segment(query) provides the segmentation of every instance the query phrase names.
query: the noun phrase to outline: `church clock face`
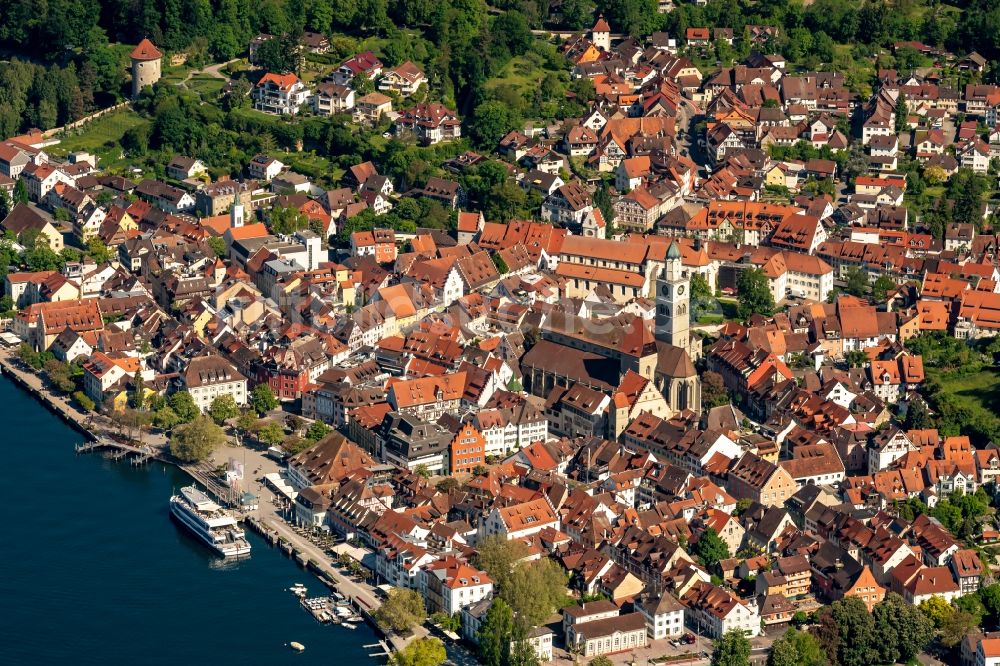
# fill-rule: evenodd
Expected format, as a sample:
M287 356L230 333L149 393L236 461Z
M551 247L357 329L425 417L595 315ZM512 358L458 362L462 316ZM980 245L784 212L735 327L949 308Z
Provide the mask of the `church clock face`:
M678 285L676 292L678 296L684 295L685 289L684 285Z
M662 284L660 290L662 295L666 297L670 297L670 289L669 285L665 284Z

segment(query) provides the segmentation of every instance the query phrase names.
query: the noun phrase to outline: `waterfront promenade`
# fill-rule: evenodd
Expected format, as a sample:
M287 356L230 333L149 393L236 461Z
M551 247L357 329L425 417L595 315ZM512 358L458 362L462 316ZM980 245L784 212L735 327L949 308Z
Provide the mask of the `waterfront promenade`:
M331 556L307 537L294 529L285 521L278 505L261 497L257 510L249 512L237 512L241 519L253 522L270 542L288 544L283 550L314 573L334 584L340 593L355 600L359 608L369 615L378 609L381 603L372 586L353 579L335 565ZM142 437L142 444L152 449L154 458L168 464L175 464L218 497L227 489L215 478L211 471L231 458L241 461L252 483L246 485L259 484L257 488L249 487L245 489L260 494L264 475L279 470L277 463L260 452L248 447L234 446L230 442L213 453L209 460L199 464L179 464L167 454L168 438L160 432L145 432ZM94 440L112 435L117 429L110 419L100 414L81 411L68 398L51 389L39 374L25 368L13 350L0 348L0 370L83 434ZM429 632L425 626L417 626L409 636L400 636L387 631L386 637L392 648L397 651L413 640L427 636Z

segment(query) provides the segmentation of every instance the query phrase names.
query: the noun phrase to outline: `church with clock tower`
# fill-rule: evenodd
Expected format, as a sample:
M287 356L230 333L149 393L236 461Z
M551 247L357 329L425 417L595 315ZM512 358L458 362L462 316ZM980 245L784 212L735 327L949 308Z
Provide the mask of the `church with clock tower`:
M680 246L673 241L667 251L664 270L656 279L656 302L655 333L658 340L683 349L693 362L700 356L697 336L693 343L690 331L690 278L682 266Z
M654 333L657 349L657 366L655 374L655 382L673 413L689 410L701 413L701 382L693 363L700 355L700 338L690 335L690 276L683 270L680 246L672 241L666 253L665 267L656 280L656 309Z

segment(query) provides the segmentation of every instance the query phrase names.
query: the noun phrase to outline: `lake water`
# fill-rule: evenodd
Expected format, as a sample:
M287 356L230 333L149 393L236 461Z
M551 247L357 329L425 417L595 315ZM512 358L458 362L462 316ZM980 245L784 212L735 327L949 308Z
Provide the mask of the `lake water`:
M205 664L214 666L268 664L377 664L368 654L379 650L362 647L378 640L365 624L354 630L319 625L299 605L287 588L297 581L306 584L312 593L325 593L323 585L250 531L251 558L227 564L170 519L167 502L172 492L189 481L178 469L158 464L135 470L126 462L109 462L96 453L75 456L72 446L83 437L5 377L0 379L0 512L3 528L0 544L0 595L4 610L0 628L0 664ZM291 640L305 644L306 651L297 654L287 646Z

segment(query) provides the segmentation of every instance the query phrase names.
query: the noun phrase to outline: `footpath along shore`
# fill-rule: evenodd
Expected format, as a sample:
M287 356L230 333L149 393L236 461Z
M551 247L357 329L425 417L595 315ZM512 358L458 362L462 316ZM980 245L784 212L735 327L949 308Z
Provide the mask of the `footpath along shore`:
M351 599L361 614L388 643L385 648L399 650L415 639L426 637L430 633L423 625L415 627L412 633L405 637L385 631L375 623L372 614L382 605L372 586L355 581L335 567L330 556L308 538L291 527L284 519L278 505L261 501L254 511L236 511L239 517L271 544L278 547L323 582ZM68 398L52 391L38 374L24 369L15 353L8 349L0 349L0 372L30 394L91 441L107 439L115 431L114 424L104 415L82 412L70 402ZM209 475L212 464L190 465L180 464L167 453L167 437L160 433L144 433L141 443L151 449L150 457L163 463L175 465L204 486L223 503L230 504L228 496L220 496L221 483ZM260 477L254 480L261 482L264 474L276 468L274 462L256 451L228 446L214 455L222 461L237 456L245 460L245 470L260 470Z

